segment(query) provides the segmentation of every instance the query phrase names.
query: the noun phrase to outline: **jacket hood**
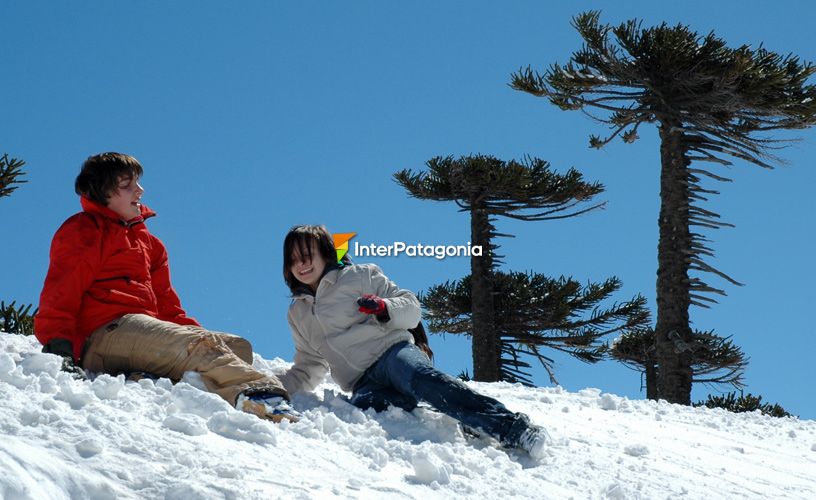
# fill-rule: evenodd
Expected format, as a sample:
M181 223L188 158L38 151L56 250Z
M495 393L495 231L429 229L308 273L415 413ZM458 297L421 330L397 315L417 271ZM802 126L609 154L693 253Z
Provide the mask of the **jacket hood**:
M94 213L98 214L118 222L123 222L127 224L132 224L141 220L145 220L156 215L157 214L142 203L140 206L141 215L133 218L127 221L122 221L121 217L115 212L107 207L84 196L80 197L81 206L85 212Z

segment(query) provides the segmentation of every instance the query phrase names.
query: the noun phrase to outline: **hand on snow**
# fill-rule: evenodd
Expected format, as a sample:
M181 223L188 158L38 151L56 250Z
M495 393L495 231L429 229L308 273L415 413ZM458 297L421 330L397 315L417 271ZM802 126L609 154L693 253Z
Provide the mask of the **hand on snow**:
M367 294L357 299L357 303L359 306L359 311L368 314L372 314L376 316L379 321L384 322L390 319L385 301L377 295Z
M61 370L70 374L77 380L88 380L84 370L76 365L73 358L73 348L71 342L65 339L57 338L46 343L43 347L42 352L60 355L63 359Z

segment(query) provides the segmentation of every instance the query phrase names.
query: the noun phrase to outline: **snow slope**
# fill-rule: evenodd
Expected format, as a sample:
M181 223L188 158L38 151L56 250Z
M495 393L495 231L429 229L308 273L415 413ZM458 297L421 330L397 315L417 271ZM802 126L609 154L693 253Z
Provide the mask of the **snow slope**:
M127 382L121 377L99 376L91 382L77 382L59 371L60 359L41 352L34 338L0 334L0 499L118 498L210 499L277 498L565 498L816 498L816 421L781 419L621 398L592 388L571 394L559 388L531 388L502 383L470 383L473 388L502 400L511 409L528 413L533 421L546 427L555 440L544 459L536 463L520 452L502 450L489 441L464 438L454 420L423 407L409 414L395 408L381 414L360 411L347 403L338 388L327 379L314 394L297 396L293 403L305 415L300 423L276 425L236 411L216 396L200 390L200 381L192 374L174 387L168 380ZM281 359L266 360L255 355L256 368L277 373L289 365Z

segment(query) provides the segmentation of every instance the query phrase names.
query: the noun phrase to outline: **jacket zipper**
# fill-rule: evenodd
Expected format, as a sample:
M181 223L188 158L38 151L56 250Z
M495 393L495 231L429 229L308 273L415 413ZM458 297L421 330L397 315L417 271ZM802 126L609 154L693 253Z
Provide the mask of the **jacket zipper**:
M317 315L316 316L315 308L317 304L317 296L319 292L320 287L323 283L322 278L319 284L318 282L318 286L315 292L314 299L312 305L312 313L315 320L320 327L322 331L324 338L326 334L326 330L324 326L321 322Z
M133 226L144 222L144 217L140 217L139 219L128 222L129 221L124 221L120 220L119 222L125 227L127 228L131 228Z
M315 307L317 303L317 296L319 292L320 286L323 282L321 277L321 281L318 284L318 286L314 293L313 299L311 307L312 315L315 316L315 320L316 318Z
M121 279L127 281L125 282L130 283L131 279L127 276L118 276L114 277L98 279L94 280L94 282L103 282L108 281L117 280Z

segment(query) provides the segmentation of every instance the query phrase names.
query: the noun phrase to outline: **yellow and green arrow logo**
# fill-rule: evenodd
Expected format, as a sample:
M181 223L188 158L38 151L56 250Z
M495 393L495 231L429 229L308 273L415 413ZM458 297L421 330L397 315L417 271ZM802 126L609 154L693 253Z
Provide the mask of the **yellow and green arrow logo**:
M349 240L353 238L357 234L352 232L353 233L337 233L333 234L334 245L336 250L337 256L337 262L340 263L343 257L348 253L349 247Z

